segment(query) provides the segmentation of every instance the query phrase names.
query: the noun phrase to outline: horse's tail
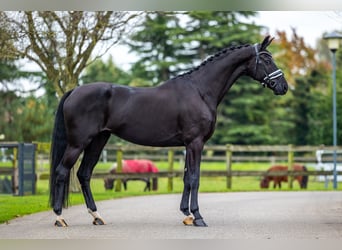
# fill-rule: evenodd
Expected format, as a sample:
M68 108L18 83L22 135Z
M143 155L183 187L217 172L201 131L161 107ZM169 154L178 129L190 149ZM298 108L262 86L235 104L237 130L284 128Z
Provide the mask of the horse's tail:
M302 178L301 184L301 188L302 188L306 189L308 184L309 176L307 175L303 175ZM306 167L307 166L303 166L303 171L306 172L308 171Z
M51 207L54 207L55 197L56 171L56 170L62 159L67 146L67 141L66 130L64 120L63 106L66 99L71 93L73 91L68 91L70 92L65 93L61 99L59 103L55 117L54 127L52 136L51 147L50 159L51 163L50 170L50 193L49 202ZM63 205L67 207L68 203L69 183L70 175L69 175L65 183L64 196Z

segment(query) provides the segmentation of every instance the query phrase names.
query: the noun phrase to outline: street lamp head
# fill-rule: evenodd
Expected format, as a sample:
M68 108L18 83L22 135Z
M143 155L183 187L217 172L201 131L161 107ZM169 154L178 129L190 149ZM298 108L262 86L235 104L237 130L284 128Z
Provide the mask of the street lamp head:
M329 48L333 53L336 52L339 47L340 43L340 40L342 40L342 35L334 31L335 32L329 33L324 35L323 39L327 40L328 46Z

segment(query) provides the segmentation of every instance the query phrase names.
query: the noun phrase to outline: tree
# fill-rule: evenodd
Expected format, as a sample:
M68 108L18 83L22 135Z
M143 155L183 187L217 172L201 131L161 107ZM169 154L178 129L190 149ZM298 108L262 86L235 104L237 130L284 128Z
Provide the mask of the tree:
M133 75L137 78L148 80L153 84L150 85L155 85L167 80L174 75L175 67L179 63L174 55L181 45L173 43L173 41L183 34L184 30L180 29L179 18L175 13L161 12L155 12L151 13L145 13L144 20L138 27L138 31L133 34L127 44L131 49L133 51L139 55L139 60L133 65L132 69Z
M91 64L87 67L86 68L84 74L81 78L81 81L84 83L98 82L99 81L114 83L120 84L127 85L132 81L132 77L127 73L122 70L116 65L114 64L112 56L109 56L106 62L100 59L97 60Z
M20 141L22 138L20 130L20 122L18 121L22 119L20 113L25 105L21 106L21 99L24 99L18 94L22 94L23 92L18 93L18 88L13 86L19 84L20 80L30 77L32 75L30 73L21 71L16 65L14 59L6 56L7 57L0 60L0 134L4 134L6 140Z
M289 83L293 85L296 83L295 78L309 74L311 70L317 68L317 61L315 58L317 51L306 44L305 43L304 38L299 36L294 28L292 28L292 34L289 40L285 31L277 31L277 37L278 35L277 44L279 47L278 54L274 55L281 59L279 63L279 67L283 69Z
M306 136L305 141L299 141L298 144L303 145L307 144L312 145L322 145L320 144L331 145L332 143L332 126L331 99L330 92L326 90L326 86L329 86L329 75L326 68L321 68L314 70L306 77L301 80L307 82L302 85L306 85L310 92L308 95L306 92L306 100L307 111L306 115L308 126L308 130L304 133ZM303 130L299 124L298 133ZM298 92L297 97L302 98ZM305 122L304 118L301 122ZM297 135L299 139L302 137Z
M322 40L318 44L320 59L321 57L321 63L327 66L323 81L320 82L317 89L324 99L324 110L324 114L327 120L324 123L325 127L323 128L327 131L322 135L326 137L321 139L325 141L325 144L332 145L333 132L332 125L332 96L333 92L332 65L332 54L327 45L327 42ZM336 53L336 87L337 123L337 140L339 144L342 140L341 119L342 115L341 111L342 103L342 73L341 69L342 65L342 50L338 49ZM341 17L341 12L337 14Z
M12 91L0 91L0 134L4 134L5 135L5 139L9 141L12 140L16 141L20 138L17 137L18 133L17 128L15 121L17 116L17 112L16 112L19 105L18 98L18 96Z
M22 141L29 142L36 141L40 141L49 142L51 138L51 134L53 123L45 122L48 120L53 120L54 112L50 109L48 109L47 100L45 96L39 98L32 96L26 97L28 98L21 99L21 108L19 109L20 115L18 115L16 123L19 129L20 139Z
M252 23L246 21L242 21L242 19L249 20L247 19L257 15L257 13L252 11L192 11L188 13L188 20L185 28L186 32L186 35L182 41L188 43L187 47L191 52L188 51L189 56L193 58L197 55L197 59L204 60L209 55L215 53L222 48L252 42L252 40L260 36L261 27Z
M83 70L90 62L89 60L92 53L95 49L99 49L98 55L105 53L111 46L119 41L125 30L129 21L138 14L134 13L124 12L102 11L98 12L64 11L46 11L42 12L38 11L28 11L24 12L5 12L6 19L1 21L6 23L13 39L15 45L12 49L11 53L20 58L24 57L36 63L46 75L48 82L52 84L59 97L69 90L77 86L79 77ZM102 46L100 49L99 44Z
M279 38L276 43L276 51L274 54L280 65L284 71L286 77L291 87L286 99L286 107L291 110L290 115L285 117L292 123L292 126L287 128L287 134L290 139L288 143L300 145L315 144L326 144L326 136L331 130L327 125L331 119L327 115L329 111L327 104L326 86L330 86L327 83L327 64L323 61L317 60L316 55L319 54L318 50L312 48L307 45L302 37L298 36L294 28L290 39L288 39L286 33L278 31Z

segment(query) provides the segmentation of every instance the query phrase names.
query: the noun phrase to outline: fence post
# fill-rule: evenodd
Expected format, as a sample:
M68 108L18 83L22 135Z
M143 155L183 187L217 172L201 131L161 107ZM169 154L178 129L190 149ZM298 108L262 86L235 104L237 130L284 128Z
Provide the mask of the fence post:
M117 164L116 173L122 173L122 165L123 155L123 151L121 147L119 147L117 151L116 156ZM122 183L121 179L117 179L115 185L115 190L116 192L120 192L121 190L121 183Z
M19 176L18 159L18 147L14 147L13 150L13 182L14 188L13 193L14 195L18 195L19 193Z
M169 174L173 174L174 170L174 152L173 150L169 150L168 153L168 170ZM169 177L168 178L168 192L174 191L173 190L173 177L171 176Z
M288 146L288 172L293 171L294 155L293 146L294 145L290 144ZM292 175L290 176L288 176L288 187L289 189L293 189L293 184L294 176Z
M231 173L232 159L232 149L231 145L225 145L227 146L226 153L226 163L227 177L226 186L227 184L227 189L231 189L232 187L232 177Z

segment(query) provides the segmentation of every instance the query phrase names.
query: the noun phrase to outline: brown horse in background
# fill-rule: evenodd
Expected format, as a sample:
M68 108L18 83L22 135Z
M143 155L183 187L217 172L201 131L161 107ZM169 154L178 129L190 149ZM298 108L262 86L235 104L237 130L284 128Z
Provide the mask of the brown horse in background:
M267 176L266 176L261 180L260 185L261 188L269 188L269 184L272 180L273 182L273 188L277 187L281 188L281 182L288 182L288 177L286 176L274 176L270 175L271 172L284 171L288 171L288 167L287 166L283 166L277 165L278 166L273 166L268 169L267 172ZM298 175L293 177L295 178L293 179L297 180L302 190L307 188L308 180L308 176L306 175ZM301 165L294 165L293 168L294 171L300 171L307 172L307 168L305 166Z

